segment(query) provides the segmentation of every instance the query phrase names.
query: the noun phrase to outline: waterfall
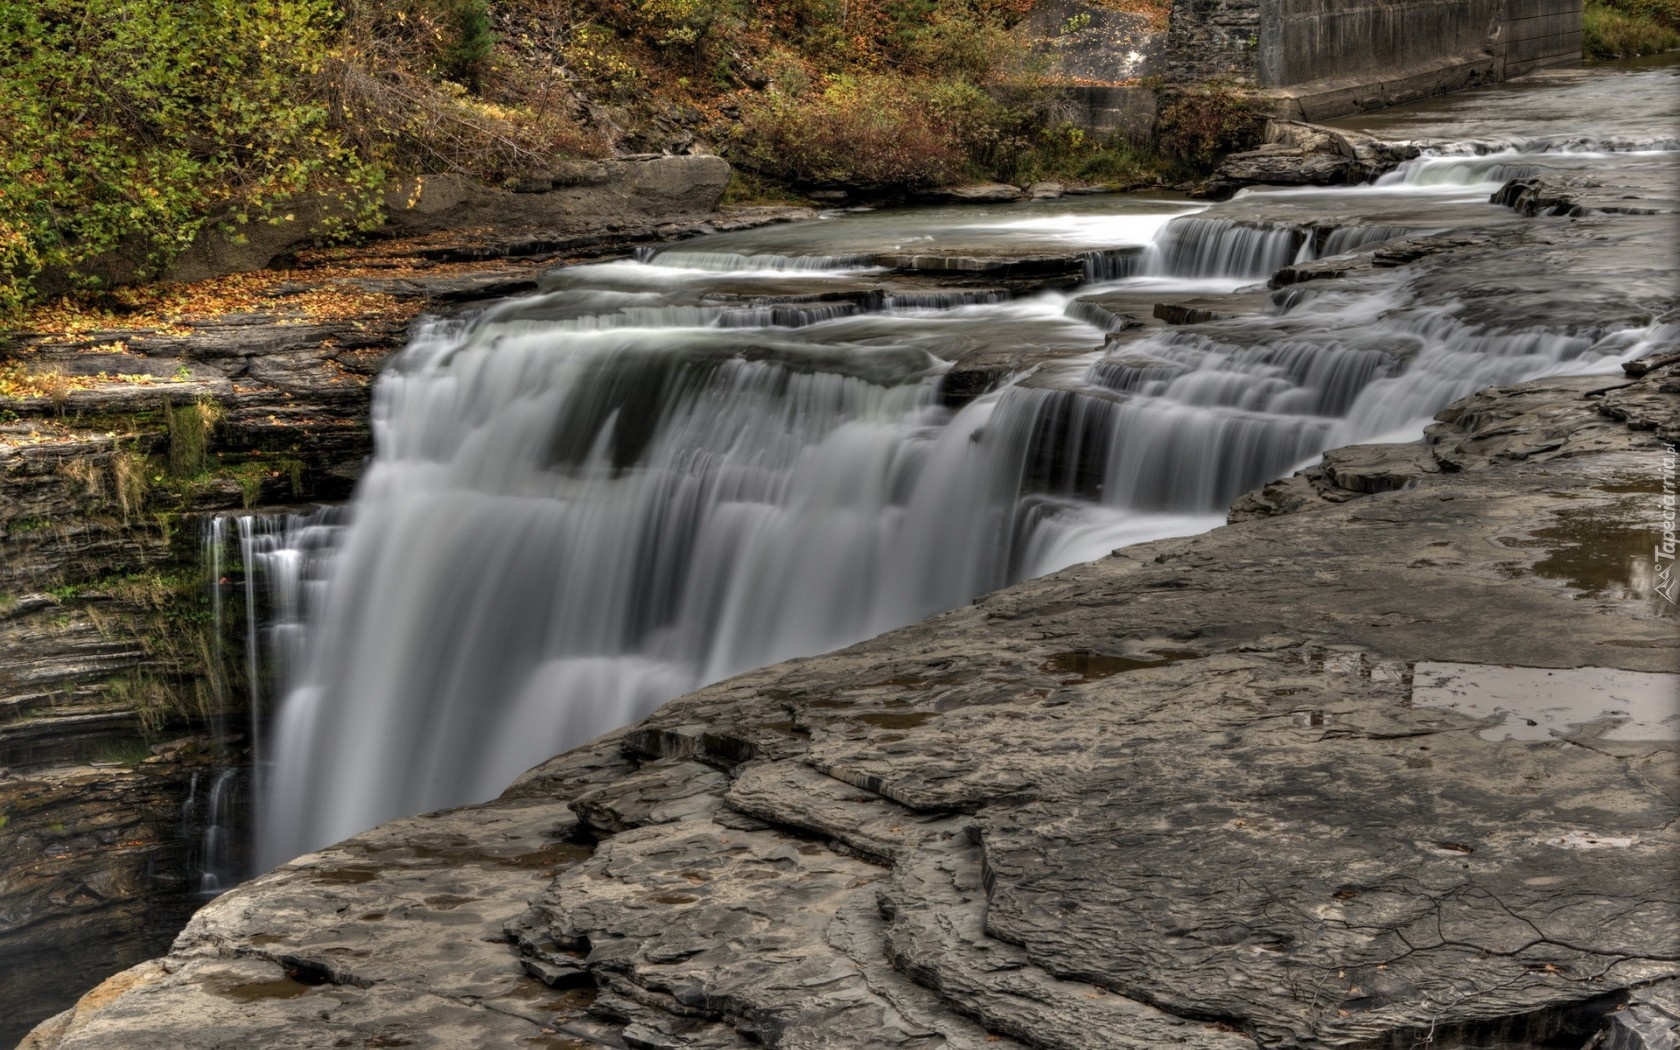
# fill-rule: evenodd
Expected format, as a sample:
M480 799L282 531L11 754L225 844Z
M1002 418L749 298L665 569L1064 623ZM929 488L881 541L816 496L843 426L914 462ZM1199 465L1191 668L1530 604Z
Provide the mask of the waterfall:
M211 729L216 743L213 767L204 774L194 773L182 807L181 828L196 844L194 854L200 895L215 896L251 874L252 802L264 793L267 751L264 729L286 678L299 661L310 595L324 584L318 573L323 551L330 550L345 514L341 507L321 507L305 513L248 513L212 516L204 523L204 560L210 572L215 700ZM242 656L237 671L230 667L226 639L235 632L242 637ZM229 680L243 680L244 695L237 698L230 693ZM228 716L243 707L245 717L238 722Z
M402 814L489 798L531 764L645 714L670 697L750 667L838 647L1129 543L1198 531L1219 523L1230 499L1334 445L1411 427L1470 390L1631 352L1629 339L1481 330L1440 311L1411 307L1400 270L1350 289L1297 287L1261 314L1186 326L1123 331L1114 314L1060 292L1019 299L1000 289L883 286L866 253L797 254L782 231L769 252L726 235L685 250L642 250L636 260L574 267L550 275L540 295L490 305L475 318L426 322L377 383L372 415L376 448L344 523L241 519L247 589L259 575L278 597L267 627L248 626L248 650L272 653L266 679L283 695L261 767L260 862L266 866ZM1425 228L1375 221L1309 225L1188 215L1184 204L1162 203L1149 245L1071 250L1091 279L1153 295L1258 280L1308 253L1350 252ZM1005 376L956 410L939 396L950 363L976 360Z
M204 896L214 896L229 888L245 876L246 862L243 855L244 824L236 810L243 802L243 787L241 771L235 768L220 768L213 774L204 807L204 816L198 867L199 875L198 892ZM196 773L189 792L189 804L196 794L197 778Z
M374 416L381 452L362 484L304 671L290 685L263 835L286 853L398 813L493 794L520 770L571 744L643 715L669 696L745 668L826 648L919 618L1005 582L1020 449L1004 428L985 429L993 404L971 406L961 421L939 403L940 362L923 350L803 343L775 330L675 328L548 332L478 327L437 325L422 334L380 388Z
M1309 235L1304 229L1288 224L1257 223L1191 216L1176 218L1169 223L1148 251L1143 264L1154 274L1191 278L1226 277L1264 279L1294 261Z

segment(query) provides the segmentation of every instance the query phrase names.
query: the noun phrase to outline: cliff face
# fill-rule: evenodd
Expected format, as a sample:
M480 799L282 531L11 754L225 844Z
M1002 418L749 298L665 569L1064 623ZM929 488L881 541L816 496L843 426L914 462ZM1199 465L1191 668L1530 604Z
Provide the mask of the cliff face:
M201 516L217 509L292 499L343 498L368 444L363 383L402 336L402 324L356 330L352 324L276 326L254 316L220 326L210 335L134 339L121 370L155 369L158 381L105 384L70 393L57 405L14 400L7 405L18 421L0 428L0 709L0 931L10 963L0 970L0 1000L44 1017L68 989L160 950L195 905L200 826L212 773L244 762L240 736L225 737L219 752L205 732L216 720L244 721L243 683L226 681L209 604L212 583L199 559ZM206 440L205 461L175 473L166 465L182 443L180 416L198 420L199 406L212 406L218 419ZM28 360L39 369L93 368L99 362L75 345L39 346Z
M201 539L207 515L243 508L281 507L348 496L370 447L367 388L388 355L405 344L410 320L421 309L448 311L456 302L531 287L532 274L565 258L627 251L630 243L797 216L797 209L708 216L728 178L721 160L697 157L623 163L576 185L521 194L483 190L433 191L403 219L411 240L323 254L304 267L202 292L235 300L214 315L140 318L133 326L21 336L5 349L2 372L24 393L0 398L0 954L1 1044L74 999L92 980L162 951L198 903L202 835L214 776L248 762L241 732L209 729L245 725L247 688L239 671L242 631L217 638ZM493 218L497 232L478 237L460 230ZM222 586L229 611L240 611L240 587Z
M1185 1046L1530 1046L1554 1037L1632 1047L1672 1046L1680 934L1674 897L1677 639L1674 603L1654 586L1651 531L1680 437L1680 362L1639 363L1630 376L1548 380L1481 394L1444 412L1425 445L1327 459L1341 495L1195 537L1136 546L837 653L752 672L671 703L646 721L533 769L495 803L395 822L290 864L228 894L197 915L167 957L121 974L23 1044L32 1048L194 1046L249 1037L271 1046L500 1044L645 1047Z

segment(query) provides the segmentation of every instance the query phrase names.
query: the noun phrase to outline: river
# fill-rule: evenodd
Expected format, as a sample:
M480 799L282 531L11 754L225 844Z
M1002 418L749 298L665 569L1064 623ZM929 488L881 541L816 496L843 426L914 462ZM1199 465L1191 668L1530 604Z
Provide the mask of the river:
M834 649L1126 544L1215 528L1232 498L1350 442L1416 439L1435 411L1478 389L1560 372L1613 371L1669 332L1628 311L1569 312L1582 301L1663 295L1672 274L1648 257L1622 271L1586 255L1526 300L1507 273L1393 263L1344 279L1266 286L1280 268L1454 231L1493 240L1567 219L1523 219L1488 198L1511 177L1618 179L1643 195L1673 198L1674 66L1559 73L1343 122L1424 147L1424 155L1364 187L1250 189L1221 204L1164 195L1073 196L1008 205L835 212L809 222L708 237L546 275L540 294L488 304L468 317L427 321L378 383L373 413L377 449L349 509L246 524L245 549L281 597L262 635L282 688L259 761L260 864L265 867L401 815L484 799L541 759L642 716L670 697L751 667Z

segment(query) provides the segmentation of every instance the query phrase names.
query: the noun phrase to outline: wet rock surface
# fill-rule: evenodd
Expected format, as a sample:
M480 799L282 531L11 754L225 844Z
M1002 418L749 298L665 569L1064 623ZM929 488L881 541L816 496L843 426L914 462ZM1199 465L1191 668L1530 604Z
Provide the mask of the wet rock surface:
M1500 730L1513 717L1423 701L1423 679L1439 664L1677 675L1680 657L1674 606L1652 588L1650 554L1664 449L1680 419L1674 362L1623 378L1550 379L1477 395L1445 410L1426 445L1341 449L1326 458L1343 494L1198 536L1136 546L836 653L755 671L671 702L645 722L536 768L495 803L389 824L239 888L201 912L165 959L122 974L80 1010L42 1027L28 1047L211 1045L207 1025L224 1020L305 1046L399 1036L414 1046L499 1045L729 1047L1130 1046L1528 1046L1550 1038L1648 1049L1672 1045L1680 934L1673 883L1680 704L1637 732L1609 695L1538 738ZM1590 519L1593 537L1630 536L1628 547L1594 546L1570 526Z
M1437 474L1484 470L1504 463L1576 457L1625 448L1631 433L1645 435L1660 448L1680 442L1680 416L1676 415L1676 397L1680 395L1679 361L1671 353L1628 363L1626 377L1602 376L1562 377L1480 392L1441 411L1421 442L1350 446L1325 452L1322 463L1243 495L1233 503L1228 519L1234 523L1323 505L1344 503L1360 495L1406 488Z
M1417 145L1387 142L1361 133L1290 120L1267 120L1259 148L1227 156L1199 192L1220 198L1248 185L1337 185L1368 181L1419 155Z

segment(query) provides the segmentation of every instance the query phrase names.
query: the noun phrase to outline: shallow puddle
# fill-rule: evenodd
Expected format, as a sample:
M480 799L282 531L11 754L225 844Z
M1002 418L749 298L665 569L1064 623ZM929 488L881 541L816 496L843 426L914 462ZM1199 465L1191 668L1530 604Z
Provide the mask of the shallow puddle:
M1656 549L1662 535L1654 528L1626 515L1607 514L1600 507L1558 512L1555 525L1535 530L1530 539L1502 541L1512 547L1545 549L1545 556L1527 567L1526 571L1595 596L1649 603L1652 611L1672 617L1680 611L1664 592L1675 593L1659 570Z
M253 982L222 989L216 989L216 994L227 998L245 1002L254 1002L267 1000L296 998L308 991L310 986L288 977L270 981Z
M1064 680L1064 684L1100 679L1131 671L1159 667L1175 662L1199 658L1202 653L1189 650L1152 650L1138 656L1127 656L1099 653L1092 650L1074 650L1054 654L1039 668L1045 673L1060 675L1074 675L1073 679Z
M1597 667L1562 669L1422 662L1415 666L1412 698L1415 705L1451 709L1478 719L1501 719L1477 733L1483 740L1546 740L1569 735L1586 724L1602 721L1610 726L1598 736L1606 740L1680 740L1680 674L1639 672Z

